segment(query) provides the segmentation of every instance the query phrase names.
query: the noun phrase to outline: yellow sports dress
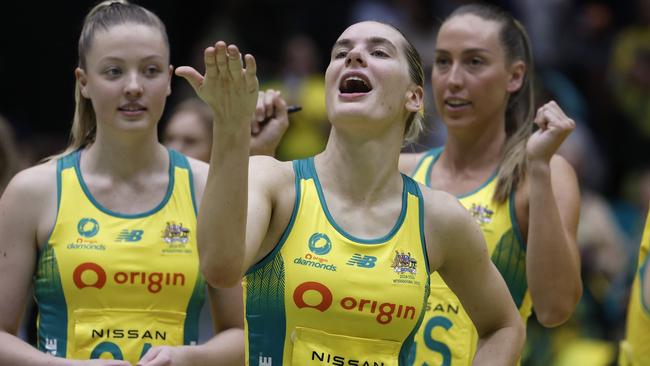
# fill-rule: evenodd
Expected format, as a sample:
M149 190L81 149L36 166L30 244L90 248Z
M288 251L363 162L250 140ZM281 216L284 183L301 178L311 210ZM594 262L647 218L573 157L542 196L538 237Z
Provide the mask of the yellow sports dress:
M393 366L405 364L415 331L421 319L428 290L428 265L423 232L423 209L421 193L416 183L410 178L403 176L402 212L392 230L383 237L375 239L357 239L336 224L327 207L312 158L294 162L296 199L291 219L276 247L270 254L249 270L243 282L245 298L246 364L251 366L310 365L371 365Z
M650 365L650 305L645 302L642 295L642 290L644 286L644 277L645 273L648 269L648 252L650 248L650 215L648 215L646 222L639 253L638 262L638 269L633 284L629 301L626 327L626 337L621 343L619 355L619 366L645 366Z
M528 290L526 276L525 255L526 248L516 221L513 193L505 203L497 204L492 200L497 181L495 173L477 190L458 196L460 203L467 209L480 225L492 260L504 279L524 321L529 317L532 309L532 303ZM477 348L478 335L475 327L456 296L447 286L438 273L431 273L431 292L427 304L425 317L415 337L415 343L409 365L423 366L470 366ZM420 161L413 174L414 179L430 187L431 169L442 152L442 148L436 148L427 152Z
M199 313L204 300L205 281L200 274L196 241L196 207L194 202L191 171L185 156L170 149L169 185L165 197L158 206L149 211L136 214L121 214L107 209L95 200L84 182L79 165L80 152L76 151L57 161L58 211L55 224L48 240L39 255L34 283L38 313L38 349L56 356L72 359L110 358L126 360L135 365L151 346L193 344L197 342Z

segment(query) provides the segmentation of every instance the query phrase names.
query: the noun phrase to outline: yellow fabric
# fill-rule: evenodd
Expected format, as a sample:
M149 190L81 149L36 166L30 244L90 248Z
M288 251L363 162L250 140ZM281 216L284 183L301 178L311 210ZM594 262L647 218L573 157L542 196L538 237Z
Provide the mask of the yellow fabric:
M99 206L79 180L77 160L60 171L60 203L55 225L49 240L39 259L35 284L35 289L39 310L38 336L39 348L56 356L74 359L109 358L123 359L135 364L151 346L189 344L197 341L198 312L203 301L204 281L200 275L196 242L196 217L191 190L190 170L173 165L170 171L170 182L173 186L157 209L138 215L119 215Z
M639 253L637 272L633 284L628 309L626 328L626 337L621 343L621 347L619 353L619 365L624 366L643 366L650 365L650 313L648 308L648 304L644 304L642 296L643 282L643 274L647 271L648 253L650 246L650 215L647 216L646 222Z
M470 366L477 348L478 336L476 329L454 293L450 290L438 273L431 273L431 289L424 319L415 337L415 345L413 365ZM478 190L459 197L459 202L477 219L485 238L489 253L499 270L506 273L504 277L512 293L515 289L518 293L520 315L525 322L532 310L532 302L525 283L525 260L522 245L517 228L513 228L510 206L510 200L500 204L493 202L492 197L496 188L497 179L493 176ZM431 151L423 157L413 175L414 179L424 184L428 182L427 176L442 150L438 149Z
M298 365L327 364L328 356L333 366L350 360L363 360L397 366L397 356L421 318L428 282L427 260L421 238L419 194L404 194L402 215L393 230L384 237L371 242L352 237L335 224L319 197L320 186L315 175L298 180L297 210L278 248L248 273L244 280L244 289L246 305L247 365ZM406 178L413 186L418 187L410 178Z

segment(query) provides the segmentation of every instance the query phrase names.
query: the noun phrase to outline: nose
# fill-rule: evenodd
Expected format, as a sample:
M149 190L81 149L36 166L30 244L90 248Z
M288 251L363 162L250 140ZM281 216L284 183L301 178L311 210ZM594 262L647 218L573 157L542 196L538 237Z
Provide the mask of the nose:
M454 63L451 67L449 71L447 80L449 86L451 90L459 89L462 87L463 83L463 79L462 70L459 64L458 63Z
M351 49L348 53L346 57L345 63L347 67L354 66L360 66L364 67L367 66L366 62L362 54L359 50L355 49Z
M140 76L137 72L133 72L128 75L125 87L125 93L129 98L133 99L137 99L142 95L143 91L143 85Z

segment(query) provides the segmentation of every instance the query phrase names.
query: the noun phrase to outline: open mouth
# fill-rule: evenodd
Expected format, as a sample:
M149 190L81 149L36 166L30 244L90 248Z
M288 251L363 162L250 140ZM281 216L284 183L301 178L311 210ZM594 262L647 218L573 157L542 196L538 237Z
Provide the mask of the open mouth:
M361 94L370 92L372 90L372 86L369 80L364 75L356 74L351 74L342 78L341 82L339 86L339 90L341 94Z
M461 99L453 98L448 98L443 102L447 105L453 108L458 108L466 106L471 104L469 101Z

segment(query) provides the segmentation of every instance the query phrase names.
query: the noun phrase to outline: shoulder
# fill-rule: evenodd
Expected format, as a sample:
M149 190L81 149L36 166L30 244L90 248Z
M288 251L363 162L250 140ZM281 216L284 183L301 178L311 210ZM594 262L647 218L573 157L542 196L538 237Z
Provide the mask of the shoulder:
M25 224L40 222L40 220L56 211L58 190L57 177L57 165L56 161L48 161L48 162L26 169L16 174L11 180L2 195L1 202L2 209L0 211L10 212L13 217Z
M425 214L425 223L438 230L445 231L453 231L456 227L464 225L468 219L472 220L467 211L460 203L456 197L444 191L432 189L421 184L419 185L422 192Z
M293 162L289 161L279 161L272 157L262 155L250 156L249 167L249 181L251 186L263 186L270 191L285 190L288 186L292 186L295 180L295 174L293 168Z
M25 195L34 199L41 198L49 194L56 193L57 189L57 161L49 161L44 163L22 170L13 177L7 187L4 194L19 195Z
M482 235L478 226L466 209L460 203L457 198L450 194L442 191L436 190L420 185L423 197L424 211L424 224L425 236L432 271L440 266L444 260L444 258L467 249L467 245L475 243L477 238Z
M425 155L428 151L417 153L401 153L399 159L399 170L403 173L409 175L409 176L413 174L416 168L421 160Z

